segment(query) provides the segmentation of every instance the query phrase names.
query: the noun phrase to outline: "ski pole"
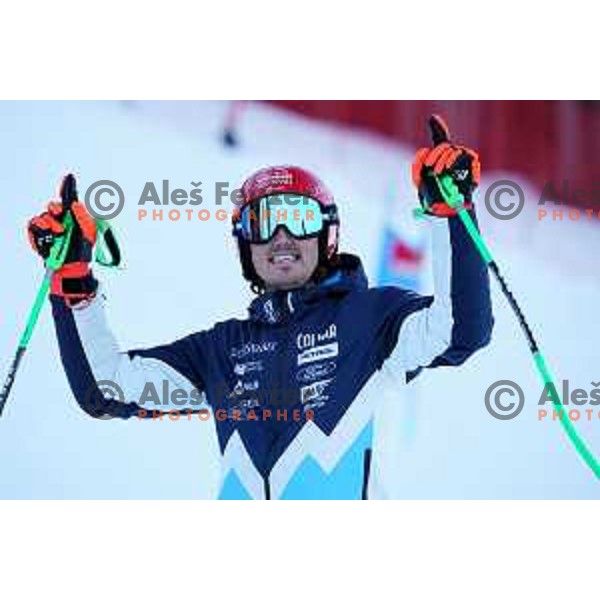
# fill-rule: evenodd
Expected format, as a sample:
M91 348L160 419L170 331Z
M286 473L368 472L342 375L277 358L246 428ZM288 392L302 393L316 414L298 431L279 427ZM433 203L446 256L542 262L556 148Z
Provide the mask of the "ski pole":
M559 419L567 436L584 462L592 471L596 477L600 479L600 463L594 455L567 415L556 388L555 381L543 355L519 305L507 284L483 237L476 227L474 222L464 205L464 199L450 175L445 174L440 177L435 176L445 201L448 205L456 210L460 219L483 260L498 282L503 293L517 318L526 339L536 367L546 389L548 389L553 403L559 415Z
M53 274L63 265L70 243L73 227L73 217L68 209L71 203L76 196L76 183L73 174L68 174L63 180L60 193L62 202L67 212L63 221L64 234L56 239L45 262L45 274L37 293L28 317L27 323L19 340L17 348L6 379L0 394L0 417L1 417L16 376L17 371L27 348L38 320L43 305L49 291Z

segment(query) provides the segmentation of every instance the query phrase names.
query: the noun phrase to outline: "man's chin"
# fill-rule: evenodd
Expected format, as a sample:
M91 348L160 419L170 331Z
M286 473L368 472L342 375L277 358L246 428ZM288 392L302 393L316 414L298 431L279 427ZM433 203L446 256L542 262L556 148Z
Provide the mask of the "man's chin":
M275 278L267 284L267 289L270 291L288 291L301 288L307 283L307 278L301 278L297 277L283 277Z

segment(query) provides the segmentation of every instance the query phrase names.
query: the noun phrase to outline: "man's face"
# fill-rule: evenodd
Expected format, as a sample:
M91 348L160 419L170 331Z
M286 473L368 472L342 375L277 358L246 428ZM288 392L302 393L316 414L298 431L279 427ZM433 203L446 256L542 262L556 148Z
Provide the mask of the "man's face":
M265 283L267 291L282 290L288 290L301 287L307 283L318 265L318 237L302 240L298 240L289 235L284 228L280 227L271 241L266 244L250 244L252 260L256 272Z

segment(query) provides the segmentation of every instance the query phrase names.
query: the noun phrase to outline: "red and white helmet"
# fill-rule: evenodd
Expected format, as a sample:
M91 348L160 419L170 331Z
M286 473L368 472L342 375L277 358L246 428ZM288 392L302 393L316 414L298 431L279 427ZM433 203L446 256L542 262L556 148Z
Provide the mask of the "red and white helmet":
M334 210L337 217L332 221L327 223L319 237L319 264L320 268L329 266L337 255L339 238L339 221L334 198L332 194L320 179L305 169L296 166L284 165L263 168L250 175L241 186L241 201L238 206L238 210L234 212L232 223L235 231L240 212L249 204L258 199L266 196L280 194L296 194L310 197L319 202L323 209ZM260 285L260 280L257 275L252 264L248 243L238 237L238 241L244 277L253 283Z

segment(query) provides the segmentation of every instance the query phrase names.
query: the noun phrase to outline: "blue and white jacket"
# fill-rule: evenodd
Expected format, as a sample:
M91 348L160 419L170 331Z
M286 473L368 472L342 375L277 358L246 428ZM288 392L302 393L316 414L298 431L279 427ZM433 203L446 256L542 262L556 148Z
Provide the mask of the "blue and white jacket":
M369 287L359 259L352 255L341 255L341 267L322 283L293 291L265 293L251 303L248 320L232 319L168 344L153 348L122 352L106 320L101 296L84 307L69 309L59 297L51 297L62 361L73 392L82 409L95 418L150 416L156 405L145 403L148 382L160 390L166 381L170 386L196 391L214 419L222 458L222 483L219 497L226 499L366 499L377 485L377 455L373 455L374 413L381 402L402 402L402 387L423 368L459 365L490 340L493 323L487 269L458 219L432 220L434 296L424 296L397 287ZM120 399L105 398L95 385L102 380L114 381L124 393Z

